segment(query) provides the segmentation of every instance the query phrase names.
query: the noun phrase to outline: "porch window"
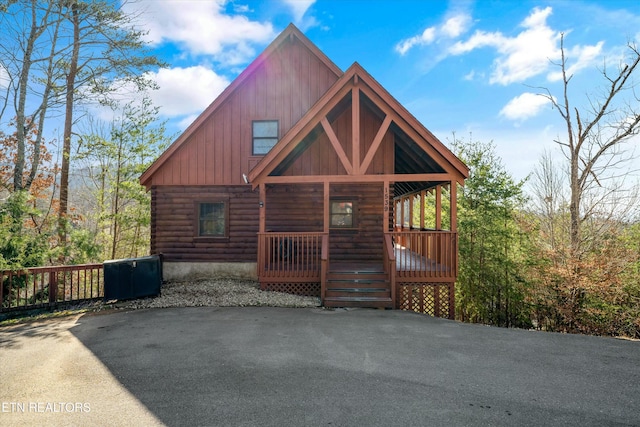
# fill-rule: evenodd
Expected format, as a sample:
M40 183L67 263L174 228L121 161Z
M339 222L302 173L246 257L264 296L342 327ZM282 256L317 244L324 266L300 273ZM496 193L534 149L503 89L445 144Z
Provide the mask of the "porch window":
M268 153L278 141L278 120L270 120L268 121L253 121L252 125L253 127L253 155L264 155Z
M197 203L197 235L200 237L222 238L227 237L227 223L228 211L227 207L228 203L224 201L218 201L214 202Z
M330 203L330 228L356 228L355 214L355 202L352 200L332 200Z

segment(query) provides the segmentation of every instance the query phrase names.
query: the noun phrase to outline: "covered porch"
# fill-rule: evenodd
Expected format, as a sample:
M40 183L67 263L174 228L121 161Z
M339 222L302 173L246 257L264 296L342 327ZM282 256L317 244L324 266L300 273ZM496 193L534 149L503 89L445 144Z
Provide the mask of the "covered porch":
M396 308L425 312L435 316L452 318L454 314L454 285L458 270L456 222L457 187L469 175L466 166L425 128L356 63L324 95L275 145L256 165L250 165L248 180L259 192L258 276L262 289L319 296L324 306L335 307L350 306Z
M332 307L382 307L416 311L440 317L454 318L454 286L458 269L455 199L456 181L441 182L431 188L395 195L393 189L409 187L386 180L369 182L354 186L328 179L311 187L301 184L271 186L264 184L260 186L260 231L258 235L258 276L262 290L268 290L321 297L322 305ZM315 212L309 212L305 223L311 230L287 231L283 225L281 230L274 230L280 210L288 208L279 203L273 206L271 200L278 200L278 191L290 194L307 194L311 200L310 206L316 205ZM346 200L344 196L347 187L360 196L358 210L361 216L377 214L379 219L375 224L361 223L358 229L333 228L334 215L331 210L332 200ZM314 208L303 206L308 212ZM291 204L300 205L295 199Z

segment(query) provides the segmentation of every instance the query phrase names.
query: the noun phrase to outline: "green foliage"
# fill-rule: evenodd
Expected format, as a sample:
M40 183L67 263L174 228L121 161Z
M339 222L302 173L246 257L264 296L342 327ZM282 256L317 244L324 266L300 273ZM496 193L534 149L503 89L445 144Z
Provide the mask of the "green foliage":
M523 191L523 182L517 183L508 175L495 153L493 144L456 141L454 147L458 155L470 168L470 176L459 192L458 224L460 264L456 297L458 314L463 320L503 326L531 327L531 312L527 297L530 285L527 273L533 263L529 253L530 241L522 228L526 223L524 218L519 217L518 210L525 202Z
M41 214L33 207L32 200L27 191L19 191L10 194L0 207L0 269L17 269L42 265L49 253L49 244L47 235L39 232L33 225L33 219Z
M83 145L76 159L86 164L85 170L90 182L88 190L92 197L94 209L88 214L86 226L92 229L96 240L102 248L101 255L103 259L121 258L137 256L148 253L150 216L150 195L139 183L139 176L151 163L167 145L163 123L158 123L157 112L148 99L144 99L140 104L132 103L125 106L120 118L109 124L107 131L97 129L82 135Z

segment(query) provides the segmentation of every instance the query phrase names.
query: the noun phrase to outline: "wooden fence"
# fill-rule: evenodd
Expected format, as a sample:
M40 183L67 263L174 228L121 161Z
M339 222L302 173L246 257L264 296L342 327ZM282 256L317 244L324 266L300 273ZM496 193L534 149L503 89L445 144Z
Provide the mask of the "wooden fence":
M64 303L78 302L98 299L104 297L104 286L103 263L68 266L59 266L37 267L18 270L10 270L0 271L0 312L48 307Z

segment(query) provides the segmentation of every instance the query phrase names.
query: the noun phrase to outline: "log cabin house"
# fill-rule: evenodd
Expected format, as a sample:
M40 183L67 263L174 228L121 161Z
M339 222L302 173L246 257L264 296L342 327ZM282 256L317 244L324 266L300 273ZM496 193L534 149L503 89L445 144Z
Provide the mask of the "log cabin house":
M319 296L324 305L399 308L452 318L454 313L454 288L458 267L456 223L456 187L468 177L469 169L356 62L343 72L293 25L289 25L210 105L141 176L140 181L151 193L151 254L163 254L165 280L189 276L244 275L258 279L261 289Z

